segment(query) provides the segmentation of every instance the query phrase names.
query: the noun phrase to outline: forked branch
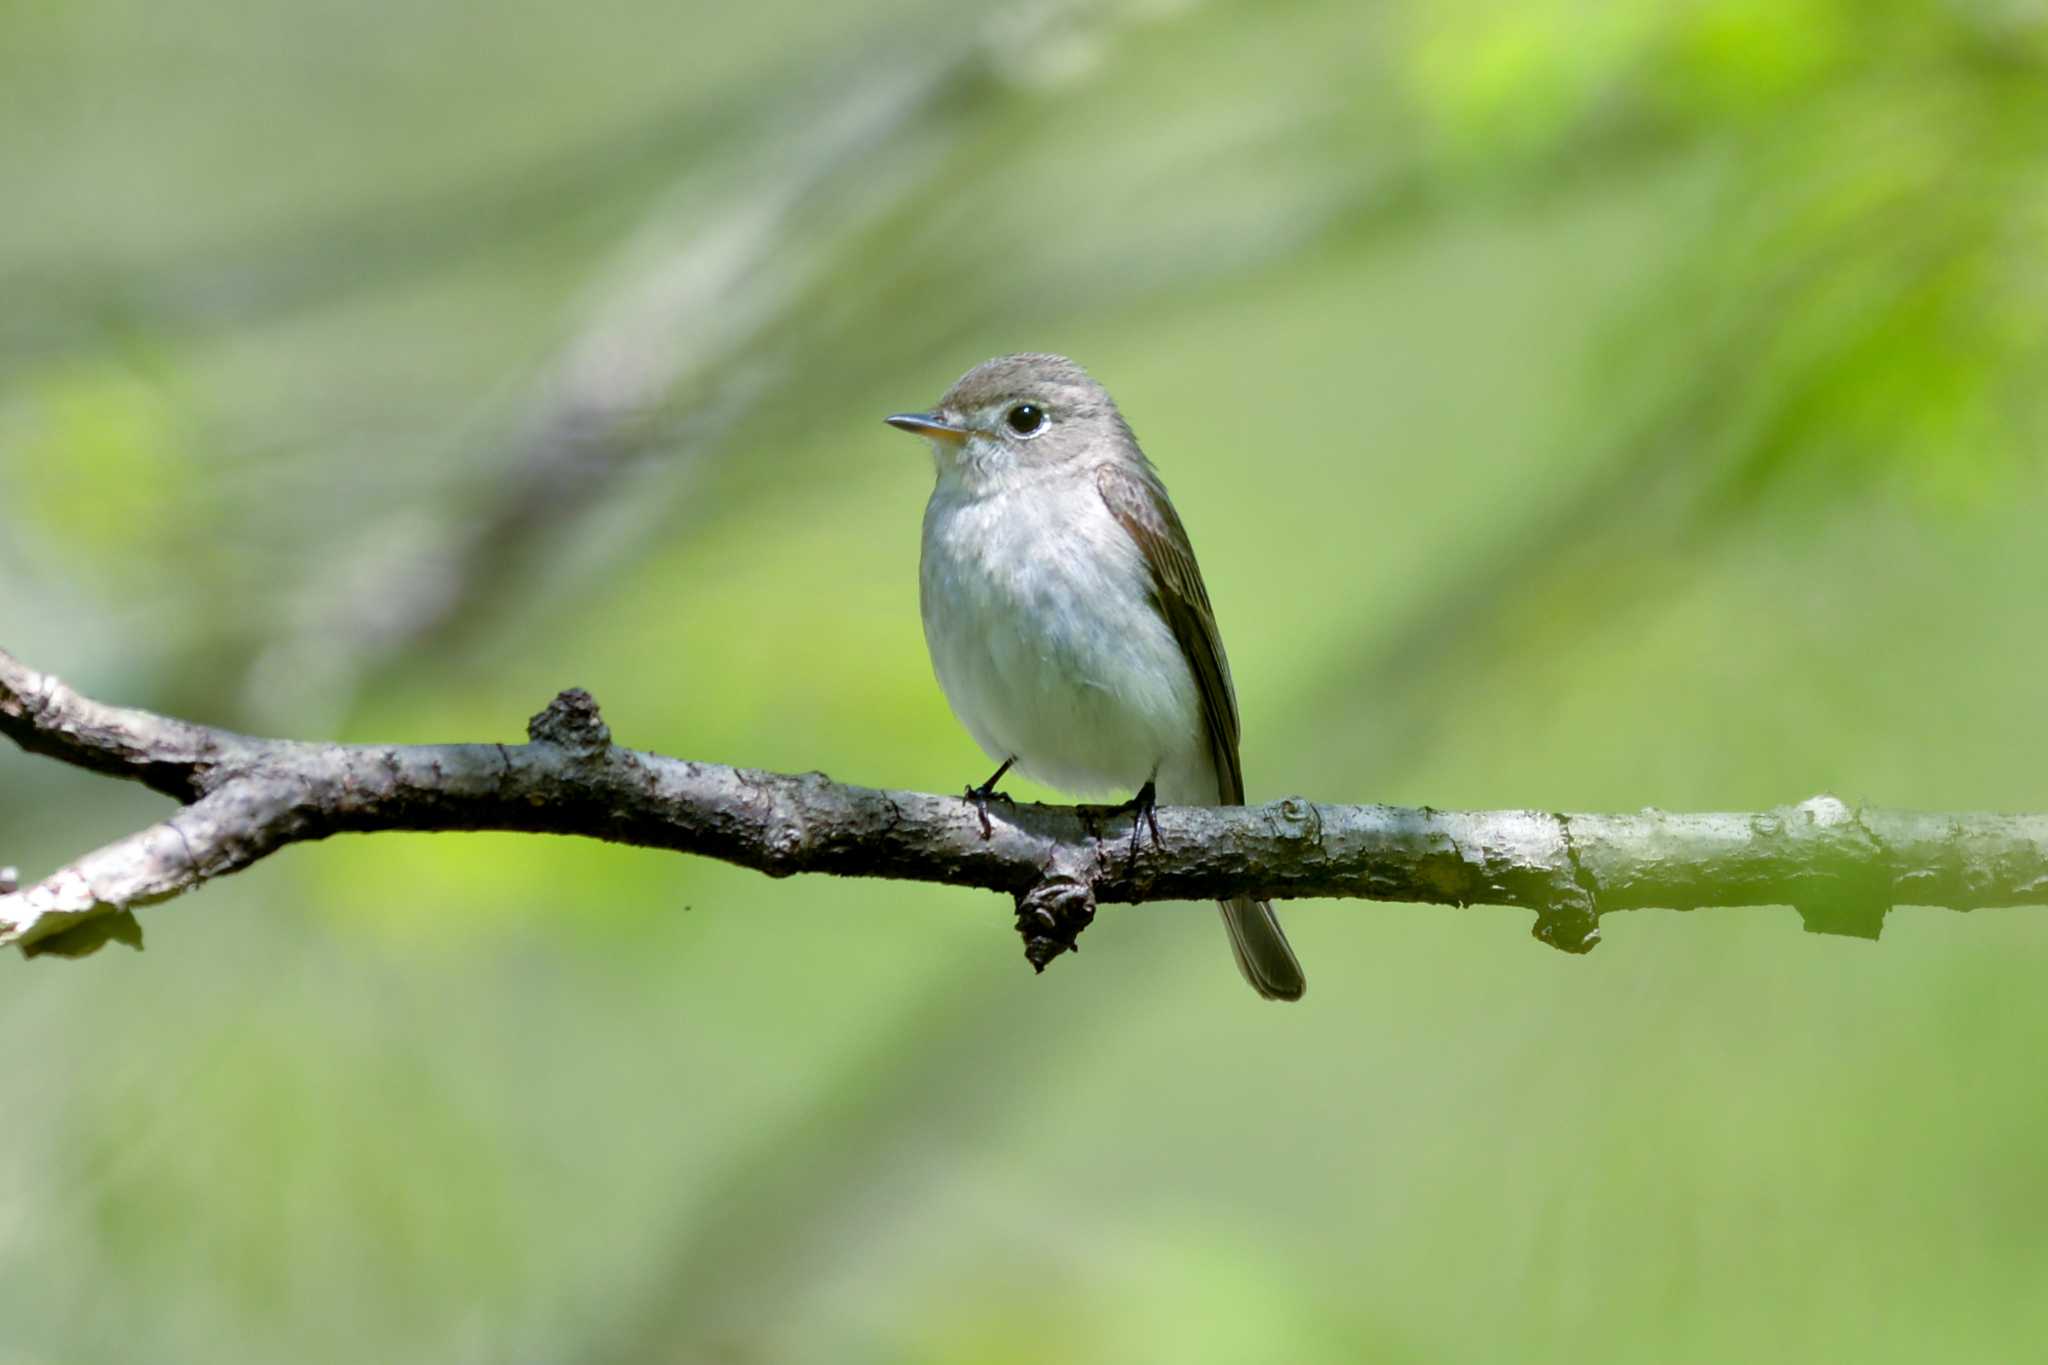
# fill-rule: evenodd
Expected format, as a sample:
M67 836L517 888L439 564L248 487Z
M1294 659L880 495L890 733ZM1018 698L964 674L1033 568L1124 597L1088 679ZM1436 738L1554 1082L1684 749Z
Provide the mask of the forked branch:
M1037 968L1070 946L1100 904L1256 896L1518 906L1535 912L1537 938L1577 953L1597 943L1601 914L1647 907L1795 905L1810 930L1874 937L1896 903L1967 909L2048 902L2048 815L1951 814L1853 808L1827 795L1765 813L1565 814L1523 810L1480 812L1317 804L1296 797L1247 808L1161 807L1158 845L1097 837L1100 822L1087 807L993 805L986 836L976 808L958 797L882 790L672 758L616 746L588 694L567 690L531 721L525 744L349 745L257 738L93 701L0 650L0 730L26 751L146 785L179 801L166 820L101 847L17 890L0 887L0 944L77 956L113 939L140 942L130 911L175 897L294 843L346 832L495 830L577 835L714 857L776 876L810 873L890 878L1000 891L1013 897L1028 956Z

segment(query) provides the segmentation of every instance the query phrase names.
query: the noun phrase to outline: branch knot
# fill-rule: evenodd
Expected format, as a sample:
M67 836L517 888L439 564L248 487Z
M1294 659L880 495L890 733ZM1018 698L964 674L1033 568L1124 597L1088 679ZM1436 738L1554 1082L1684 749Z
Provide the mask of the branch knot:
M1078 950L1077 938L1093 921L1096 903L1093 889L1085 879L1068 873L1051 873L1017 895L1016 927L1025 944L1025 956L1036 972L1042 973L1050 962L1063 953Z
M612 741L610 732L593 697L582 688L570 688L559 693L544 710L530 720L527 728L530 741L557 746L582 761L597 758L610 748Z

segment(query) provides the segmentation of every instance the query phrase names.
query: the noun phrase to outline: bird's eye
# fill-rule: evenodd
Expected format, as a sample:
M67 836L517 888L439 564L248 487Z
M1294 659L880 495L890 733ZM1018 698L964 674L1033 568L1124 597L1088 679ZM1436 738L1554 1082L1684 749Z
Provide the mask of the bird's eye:
M1007 425L1015 434L1025 437L1036 436L1043 428L1047 419L1043 409L1032 403L1020 403L1007 410L1004 419Z

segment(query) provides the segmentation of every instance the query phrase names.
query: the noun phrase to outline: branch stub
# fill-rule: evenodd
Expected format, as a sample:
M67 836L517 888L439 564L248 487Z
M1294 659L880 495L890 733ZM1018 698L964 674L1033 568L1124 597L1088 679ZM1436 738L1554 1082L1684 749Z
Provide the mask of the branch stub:
M582 688L570 688L561 692L539 713L528 722L527 733L532 742L551 744L582 758L596 757L609 748L612 741L610 732L593 697Z
M1017 896L1016 927L1025 944L1025 955L1036 973L1042 973L1050 962L1066 951L1078 951L1077 937L1091 924L1095 913L1095 896L1087 880L1067 873L1049 874Z

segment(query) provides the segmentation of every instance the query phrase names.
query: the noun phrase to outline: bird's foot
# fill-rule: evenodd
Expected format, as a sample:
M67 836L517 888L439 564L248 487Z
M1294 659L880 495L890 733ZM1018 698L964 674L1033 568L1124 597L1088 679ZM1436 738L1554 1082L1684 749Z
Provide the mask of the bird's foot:
M1132 828L1128 859L1134 867L1137 858L1141 831L1149 830L1154 848L1164 846L1156 819L1156 785L1149 779L1130 801L1111 807L1082 807L1082 818L1091 838L1100 839L1098 820L1132 816Z
M1005 760L987 780L978 786L970 786L965 789L963 799L973 806L978 814L981 827L982 837L985 841L992 837L992 826L988 813L988 804L992 801L999 801L1008 806L1014 807L1014 800L1005 793L996 790L996 785L1015 762L1014 756Z

